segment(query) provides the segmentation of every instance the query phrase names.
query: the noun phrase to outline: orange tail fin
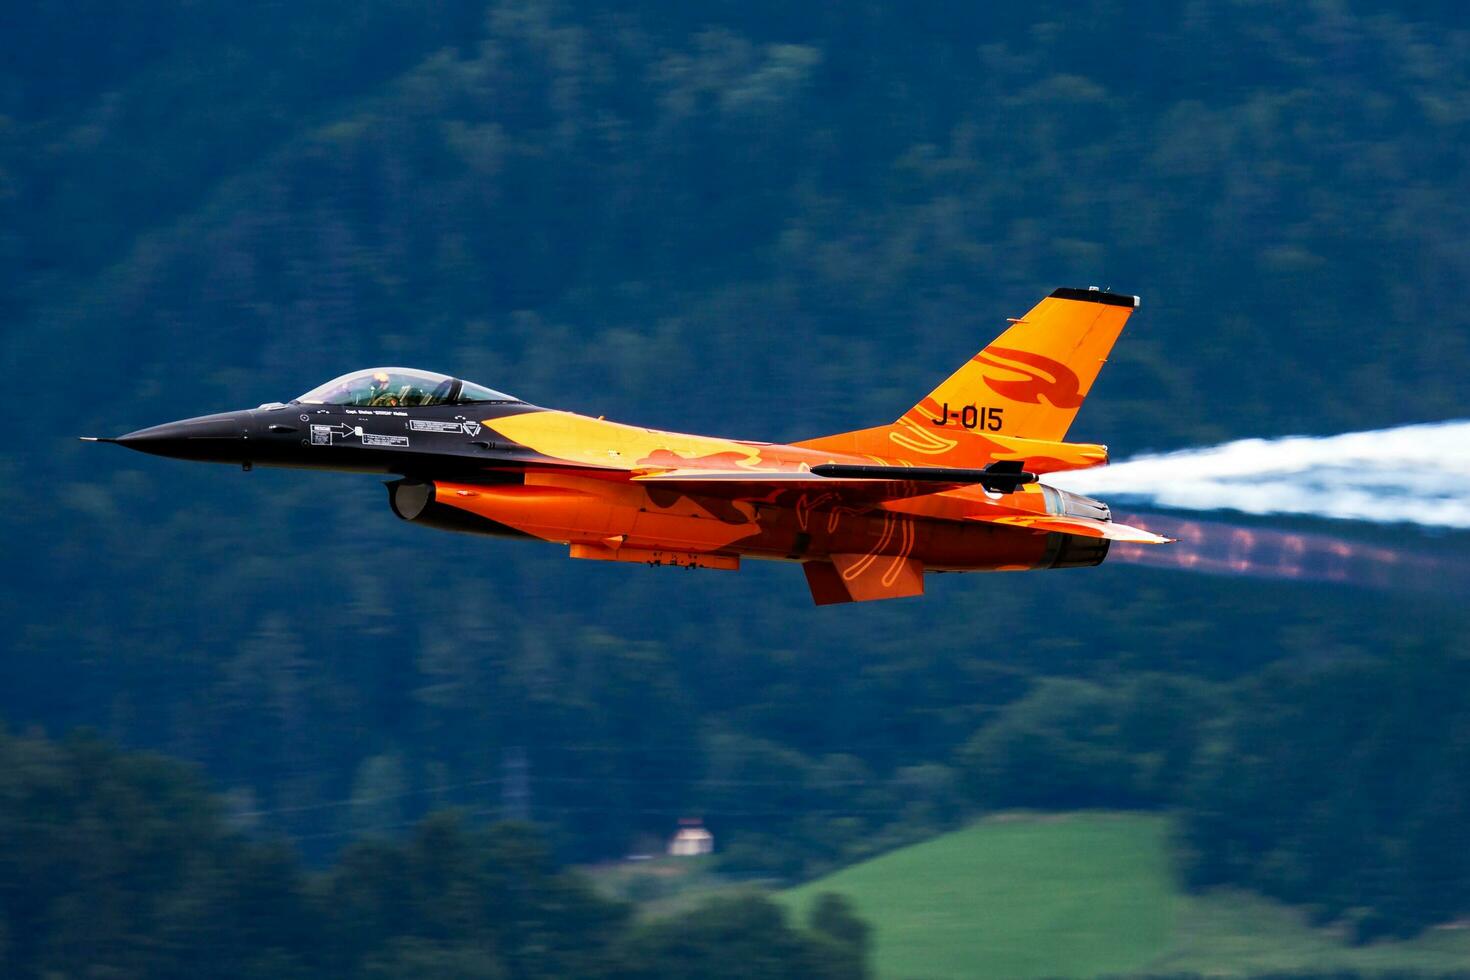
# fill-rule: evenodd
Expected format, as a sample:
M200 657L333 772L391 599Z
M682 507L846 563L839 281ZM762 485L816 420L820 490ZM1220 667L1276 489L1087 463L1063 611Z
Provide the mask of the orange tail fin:
M983 460L1025 457L1039 453L1060 463L1053 470L1095 465L1106 460L1105 448L1062 442L1125 323L1138 304L1138 298L1088 289L1056 289L891 425L810 440L797 445L840 452L893 456L923 465L977 465Z

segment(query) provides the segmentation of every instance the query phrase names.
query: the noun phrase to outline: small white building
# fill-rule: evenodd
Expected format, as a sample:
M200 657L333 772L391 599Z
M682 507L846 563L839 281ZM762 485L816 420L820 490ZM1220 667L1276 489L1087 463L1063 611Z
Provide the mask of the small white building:
M669 843L667 851L670 856L690 857L708 854L713 851L713 836L698 819L685 819L680 821L680 827Z

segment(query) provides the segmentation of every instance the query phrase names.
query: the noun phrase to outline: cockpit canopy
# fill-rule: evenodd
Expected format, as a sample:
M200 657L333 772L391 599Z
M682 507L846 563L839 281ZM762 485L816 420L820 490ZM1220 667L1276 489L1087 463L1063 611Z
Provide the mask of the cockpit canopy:
M514 397L470 382L431 372L395 367L384 367L346 374L300 396L296 401L301 403L366 407L422 407L438 405L518 401Z

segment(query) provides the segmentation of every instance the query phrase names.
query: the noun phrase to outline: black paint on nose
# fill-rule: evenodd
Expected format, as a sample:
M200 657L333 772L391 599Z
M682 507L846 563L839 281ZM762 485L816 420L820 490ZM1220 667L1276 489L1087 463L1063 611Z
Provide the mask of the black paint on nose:
M117 438L116 442L129 448L156 455L190 460L228 462L245 462L248 458L248 415L244 413L224 413L168 423L135 431Z

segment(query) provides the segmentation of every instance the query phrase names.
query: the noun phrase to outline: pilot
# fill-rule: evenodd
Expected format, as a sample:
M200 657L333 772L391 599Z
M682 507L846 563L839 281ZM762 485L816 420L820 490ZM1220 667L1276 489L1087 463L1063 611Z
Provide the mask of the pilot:
M367 404L371 406L396 406L397 402L389 389L390 377L386 372L379 371L373 374L373 380L369 390L369 396Z

